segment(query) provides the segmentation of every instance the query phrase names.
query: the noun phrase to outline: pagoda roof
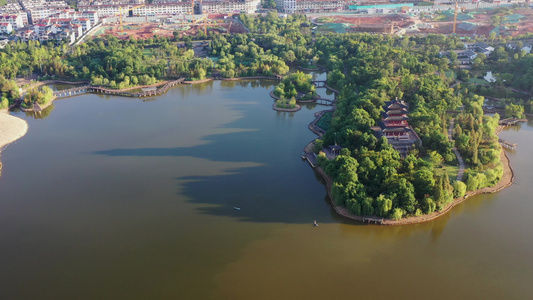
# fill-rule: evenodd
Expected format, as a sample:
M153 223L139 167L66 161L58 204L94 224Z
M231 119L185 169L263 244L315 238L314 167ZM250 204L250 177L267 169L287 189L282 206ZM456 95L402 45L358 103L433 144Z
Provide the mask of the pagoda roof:
M385 103L384 107L389 109L390 110L395 108L399 109L403 108L407 109L408 107L408 105L402 100L393 99L393 100L385 102Z
M409 126L410 125L400 126L388 126L388 124L387 123L383 121L379 121L378 125L384 132L388 130L389 133L391 129L404 129L402 128L408 129L405 131L410 131Z
M388 116L382 120L386 121L401 121L408 120L410 119L406 116L402 116L404 115L400 116Z
M408 127L388 127L382 130L385 133L404 132L408 132L412 130Z

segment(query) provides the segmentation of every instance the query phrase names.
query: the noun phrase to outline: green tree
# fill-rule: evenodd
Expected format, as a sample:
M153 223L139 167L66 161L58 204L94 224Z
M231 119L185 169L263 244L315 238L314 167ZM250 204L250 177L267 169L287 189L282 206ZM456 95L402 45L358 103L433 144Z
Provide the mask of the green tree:
M466 184L461 181L455 181L453 185L454 191L454 197L459 198L463 198L466 193Z

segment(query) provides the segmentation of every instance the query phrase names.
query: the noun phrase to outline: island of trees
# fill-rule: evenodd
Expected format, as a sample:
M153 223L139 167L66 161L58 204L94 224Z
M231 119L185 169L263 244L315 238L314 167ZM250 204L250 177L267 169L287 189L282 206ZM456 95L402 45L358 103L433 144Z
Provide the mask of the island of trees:
M278 99L276 102L276 107L281 108L286 108L291 109L296 107L296 101L308 101L313 100L317 97L316 88L312 81L312 75L297 71L283 78L279 84L275 87L274 94Z
M498 114L488 116L483 113L484 95L492 94L510 105L502 114L519 117L532 109L531 93L533 89L533 55L503 47L509 40L500 39L494 56L476 58L470 71L457 68L457 61L441 56L443 50L464 49L463 41L456 36L430 35L422 37L399 37L365 34L313 34L306 16L296 15L280 18L274 13L256 17L241 15L240 19L251 32L247 34L220 34L206 37L208 57L195 57L191 38L176 35L172 38L157 37L146 40L119 40L110 36L94 39L76 46L41 44L36 41L11 43L0 51L0 88L2 95L0 105L7 106L20 96L14 77L37 74L43 79L52 78L88 81L92 84L118 89L183 77L193 80L215 77L233 78L237 77L287 75L290 66L319 65L328 69L327 84L338 90L335 112L325 114L318 124L327 131L315 144L318 164L332 180L332 194L336 204L348 208L352 214L377 216L395 219L426 214L441 210L456 197L462 197L466 192L493 185L501 179L503 170L500 160L501 149L495 132L499 118ZM377 137L373 128L380 120L385 102L398 97L409 104L409 122L422 142L403 156L390 145L385 137ZM308 75L296 72L284 77L273 93L285 101L278 105L296 105L295 101L316 98L316 90ZM498 82L494 85L477 84L469 79L481 76L488 68L498 72ZM27 103L47 101L50 91L46 90L29 90L24 97ZM454 146L460 152L466 164L465 174L461 181L456 180L458 160L453 151ZM328 159L321 150L324 146L337 144L343 149L334 159ZM452 135L447 134L451 125Z

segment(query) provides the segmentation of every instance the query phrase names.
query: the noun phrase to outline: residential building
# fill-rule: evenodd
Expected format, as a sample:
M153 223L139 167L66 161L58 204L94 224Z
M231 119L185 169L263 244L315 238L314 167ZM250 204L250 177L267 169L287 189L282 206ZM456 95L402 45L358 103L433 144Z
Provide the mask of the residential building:
M515 50L519 49L525 51L529 54L532 51L533 47L533 40L524 40L520 41L513 41L508 43L507 48Z
M457 59L461 65L467 65L472 64L474 59L476 58L478 54L472 50L468 49L469 50L452 50L448 51L440 52L441 57L447 57L450 61L451 62L451 53L453 52L457 54Z
M81 10L95 11L99 17L105 17L118 15L122 13L125 16L143 16L166 15L193 14L193 5L200 5L200 1L192 0L181 1L171 0L159 0L152 3L143 3L141 7L137 0L130 1L80 1L77 7ZM203 0L201 3L201 11L207 13L234 13L239 12L252 13L260 8L261 0Z
M489 56L492 51L493 53L494 49L494 48L485 43L481 42L477 42L479 43L469 44L465 44L465 48L473 51L476 53L480 54L481 53L487 55L485 56Z
M19 15L0 15L0 23L8 23L12 25L14 31L15 30L20 29L24 27L24 25L22 17Z
M91 27L91 22L89 19L85 18L81 18L77 19L73 19L71 23L73 24L77 24L82 26L82 31L85 32L89 30L92 26Z
M19 15L22 19L23 24L26 25L28 24L28 18L27 14L23 9L21 5L16 1L12 0L3 6L0 6L0 15Z
M343 10L346 6L347 0L275 0L279 11L287 13L309 13L324 12L339 11Z
M48 17L54 14L66 10L75 11L64 1L57 1L35 0L21 0L20 2L23 9L27 12L28 16L28 20L30 24L32 24L37 21Z
M13 27L11 23L0 23L0 34L9 34L13 31Z

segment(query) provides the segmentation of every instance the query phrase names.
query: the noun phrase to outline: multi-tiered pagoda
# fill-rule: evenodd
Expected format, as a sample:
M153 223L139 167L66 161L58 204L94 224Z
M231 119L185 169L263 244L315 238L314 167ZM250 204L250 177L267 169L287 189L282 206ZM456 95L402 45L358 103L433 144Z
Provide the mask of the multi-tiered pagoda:
M420 143L420 139L409 124L408 110L409 108L405 102L396 98L385 103L384 108L384 112L382 112L382 119L379 123L379 134L386 137L392 146L403 155L414 145Z

